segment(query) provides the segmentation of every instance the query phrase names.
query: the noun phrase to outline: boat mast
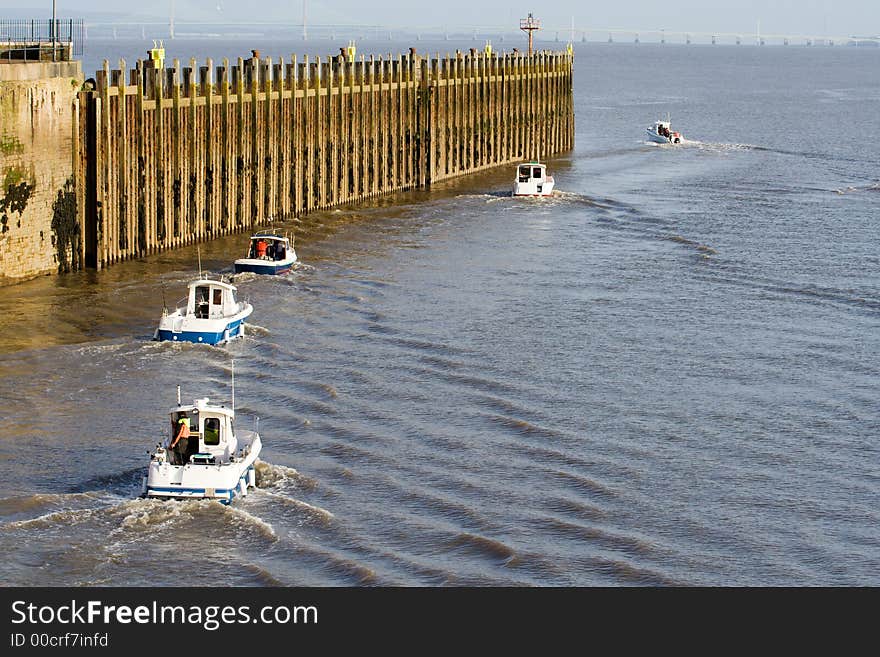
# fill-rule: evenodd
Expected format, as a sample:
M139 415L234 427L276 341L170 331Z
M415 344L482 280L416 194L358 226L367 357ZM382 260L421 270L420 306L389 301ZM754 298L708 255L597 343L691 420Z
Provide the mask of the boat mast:
M232 359L231 364L231 380L232 392L231 407L234 414L235 408L235 391L234 368L234 359Z
M179 407L181 404L181 389L180 385L177 385L177 403Z

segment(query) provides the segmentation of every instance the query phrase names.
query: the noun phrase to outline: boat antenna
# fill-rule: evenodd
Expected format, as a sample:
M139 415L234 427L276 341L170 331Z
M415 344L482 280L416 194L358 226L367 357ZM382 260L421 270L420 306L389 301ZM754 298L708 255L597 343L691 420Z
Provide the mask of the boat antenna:
M200 253L200 247L201 246L197 247L198 258L199 272L199 276L200 280L203 277L202 274L201 258Z
M180 385L177 385L177 403L179 407L181 404L181 389Z
M234 359L232 359L231 364L231 377L232 393L231 406L233 413L235 410L235 390L234 367Z
M167 314L167 305L166 301L165 292L164 281L161 286L161 291L163 303L163 314Z

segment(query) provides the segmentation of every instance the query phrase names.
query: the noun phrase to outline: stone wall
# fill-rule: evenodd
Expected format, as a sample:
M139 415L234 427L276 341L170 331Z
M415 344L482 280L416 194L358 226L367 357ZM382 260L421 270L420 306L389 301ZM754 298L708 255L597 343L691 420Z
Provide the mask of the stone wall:
M80 62L42 63L13 63L0 63L0 285L18 282L39 275L76 269L80 240L73 183L73 115L75 97L84 82Z

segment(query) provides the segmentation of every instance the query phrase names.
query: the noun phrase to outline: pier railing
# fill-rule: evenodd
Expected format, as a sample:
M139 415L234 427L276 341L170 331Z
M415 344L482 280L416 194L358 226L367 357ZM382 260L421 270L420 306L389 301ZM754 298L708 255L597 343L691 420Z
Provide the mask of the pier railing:
M140 61L130 71L122 60L115 70L107 64L96 74L94 91L81 92L78 101L79 148L75 175L83 259L79 261L97 268L128 259L396 191L428 186L433 182L514 161L541 158L573 147L572 58L568 53L485 54L475 52L431 58L414 54L349 61L343 57L277 59L253 57L215 66L213 61L158 68L150 61Z
M0 64L4 61L66 61L82 55L83 41L83 19L0 19Z

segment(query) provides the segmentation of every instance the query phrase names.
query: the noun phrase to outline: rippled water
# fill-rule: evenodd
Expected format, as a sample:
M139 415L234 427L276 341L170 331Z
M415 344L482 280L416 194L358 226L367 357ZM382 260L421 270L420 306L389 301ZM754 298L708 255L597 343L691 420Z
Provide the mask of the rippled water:
M292 225L304 267L285 278L243 278L238 289L255 307L250 335L225 349L150 342L165 296L170 305L197 270L196 249L185 249L95 272L47 278L0 290L0 580L8 584L381 585L880 584L880 467L877 390L880 379L880 258L878 254L880 53L868 49L633 46L579 47L576 63L577 149L550 162L560 192L550 200L509 199L511 171L499 170L365 206L318 214ZM235 360L239 426L257 415L265 444L257 492L227 508L208 502L166 503L137 499L147 452L163 433L178 383L186 396L228 399L231 362ZM678 148L650 146L641 140L645 126L668 111L689 142ZM245 247L244 235L202 245L203 267L226 272Z

